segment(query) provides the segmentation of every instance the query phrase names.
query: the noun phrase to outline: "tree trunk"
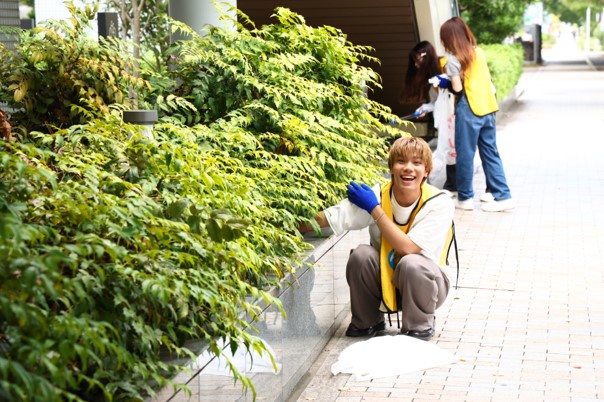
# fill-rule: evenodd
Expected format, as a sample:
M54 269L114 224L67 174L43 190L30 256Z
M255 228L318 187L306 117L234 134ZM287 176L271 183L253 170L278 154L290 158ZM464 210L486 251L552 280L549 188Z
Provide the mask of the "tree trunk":
M133 12L131 24L132 28L132 39L133 45L132 54L134 58L134 65L135 69L134 74L137 78L139 75L139 67L138 60L140 56L140 44L141 34L140 30L141 22L141 11L144 7L145 3L145 0L140 0L140 2L133 0L132 3L132 8Z

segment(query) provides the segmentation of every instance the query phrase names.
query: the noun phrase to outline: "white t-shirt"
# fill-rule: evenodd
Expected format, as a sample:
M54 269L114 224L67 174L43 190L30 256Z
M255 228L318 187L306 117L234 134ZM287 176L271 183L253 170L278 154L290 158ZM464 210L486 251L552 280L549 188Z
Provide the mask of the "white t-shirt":
M410 238L421 250L420 254L439 264L446 238L454 217L454 205L451 198L443 194L435 197L426 202L417 214L408 232ZM330 227L337 236L348 230L357 230L368 227L371 245L379 251L381 244L381 234L371 215L364 210L351 203L347 198L340 203L325 210L325 214ZM417 201L409 207L400 206L393 196L392 201L393 217L398 224L405 224L408 220L413 209L417 205ZM381 195L381 186L377 185L372 188L379 201Z

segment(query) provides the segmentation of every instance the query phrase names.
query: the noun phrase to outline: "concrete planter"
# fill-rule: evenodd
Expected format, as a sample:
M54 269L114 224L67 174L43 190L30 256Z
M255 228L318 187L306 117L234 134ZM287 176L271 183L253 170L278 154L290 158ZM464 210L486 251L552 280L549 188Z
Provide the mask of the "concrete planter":
M275 360L279 368L277 373L273 372L267 358L254 356L254 366L249 370L249 357L241 368L252 381L257 393L257 401L282 402L290 398L309 369L347 315L349 299L348 288L345 278L345 267L350 251L351 238L353 243L363 241L367 231L346 233L335 237L327 228L321 238L311 233L305 239L315 247L305 260L312 264L312 268L302 268L296 274L285 279L283 286L275 290L287 314L285 318L274 305L265 306L261 319L253 325L260 330L257 334L274 352ZM203 352L203 345L199 344L195 349L200 351L197 361L186 363L192 372L179 374L174 380L189 387L193 393L190 400L253 401L252 392L244 393L240 383L235 383L223 364L219 365L216 358ZM160 391L157 396L149 401L160 402L187 399L184 393L169 387Z

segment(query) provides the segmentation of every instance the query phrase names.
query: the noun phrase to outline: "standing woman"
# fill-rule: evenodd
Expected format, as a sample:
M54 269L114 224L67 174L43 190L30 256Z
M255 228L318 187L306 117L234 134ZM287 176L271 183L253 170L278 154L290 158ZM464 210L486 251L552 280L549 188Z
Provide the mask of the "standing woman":
M441 26L440 37L443 45L448 54L445 69L451 81L451 90L459 96L456 106L455 143L457 155L456 169L458 197L455 207L465 210L473 210L473 183L474 159L477 147L481 159L488 189L494 197L493 201L483 203L482 211L497 212L513 209L515 205L510 192L496 142L496 122L495 117L498 107L494 89L484 53L477 45L476 40L470 29L460 17L452 17Z

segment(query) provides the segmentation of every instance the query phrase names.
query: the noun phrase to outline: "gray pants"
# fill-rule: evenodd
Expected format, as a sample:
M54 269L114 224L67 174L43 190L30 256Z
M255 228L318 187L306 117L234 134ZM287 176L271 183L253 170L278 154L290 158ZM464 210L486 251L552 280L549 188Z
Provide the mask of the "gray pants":
M423 256L418 254L410 254L402 257L396 267L393 278L393 282L401 297L398 301L398 309L402 311L402 331L416 330L421 331L434 327L435 310L442 305L446 298L449 290L449 282L437 264ZM362 329L374 326L384 320L383 312L379 310L382 299L382 294L380 274L380 253L370 245L359 245L350 255L346 269L346 277L350 290L352 319L351 323L358 329Z

